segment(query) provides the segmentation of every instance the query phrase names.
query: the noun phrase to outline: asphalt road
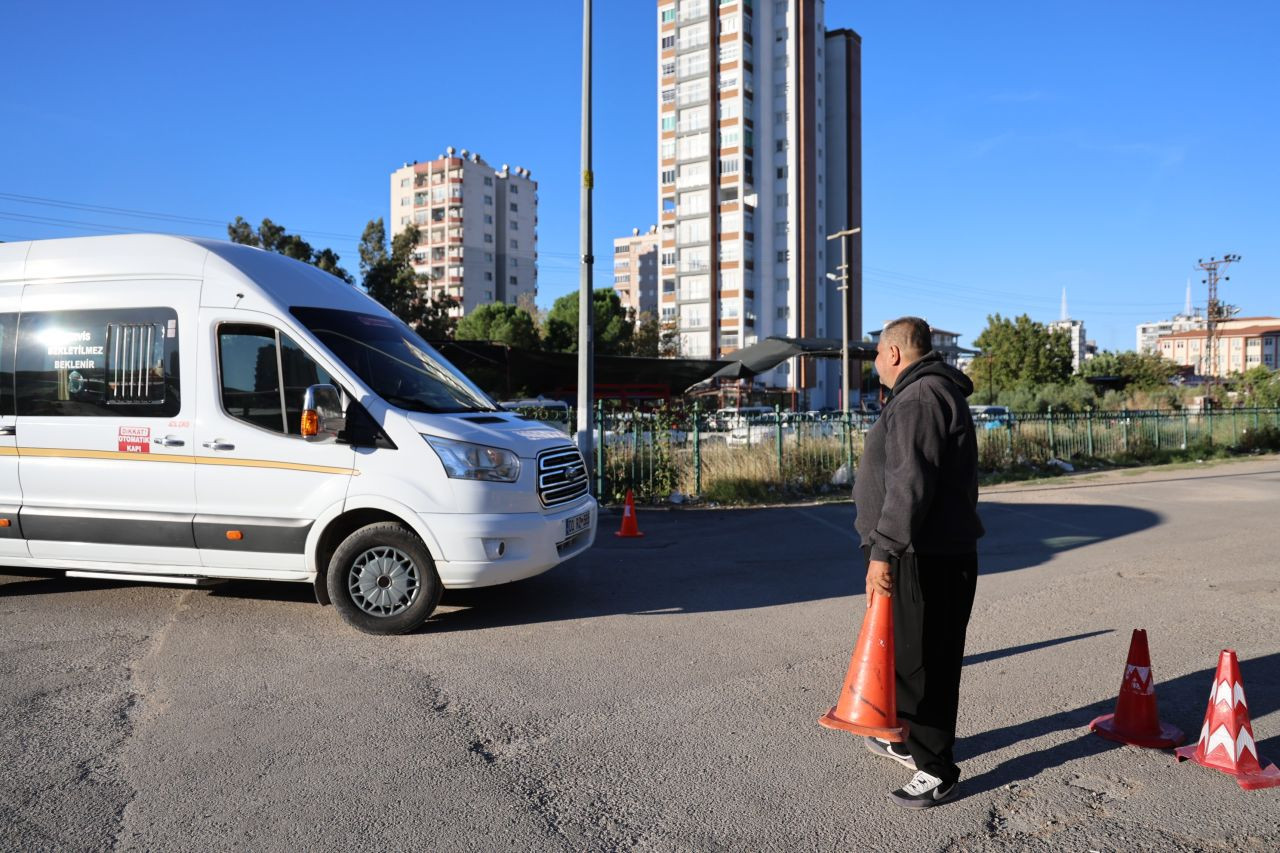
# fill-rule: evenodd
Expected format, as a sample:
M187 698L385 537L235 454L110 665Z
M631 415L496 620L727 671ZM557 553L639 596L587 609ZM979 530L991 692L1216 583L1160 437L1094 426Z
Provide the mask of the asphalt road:
M815 718L836 700L863 608L850 504L735 511L641 511L642 540L601 537L595 550L538 578L507 587L450 594L426 631L403 638L373 638L349 630L303 586L236 583L198 590L0 574L0 845L3 850L613 850L1274 850L1280 847L1280 788L1246 793L1224 774L1172 760L1169 752L1119 746L1086 732L1090 719L1113 708L1132 628L1148 628L1162 718L1197 736L1219 649L1237 649L1260 752L1280 761L1280 457L1212 466L1109 475L987 491L981 505L988 529L964 675L957 753L964 772L961 800L925 813L899 811L884 796L910 774L865 752L856 737L818 727Z

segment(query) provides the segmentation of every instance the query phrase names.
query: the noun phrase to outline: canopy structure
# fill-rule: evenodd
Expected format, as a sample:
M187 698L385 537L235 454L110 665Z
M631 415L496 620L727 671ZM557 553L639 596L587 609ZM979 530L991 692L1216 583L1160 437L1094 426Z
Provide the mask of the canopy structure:
M770 370L789 358L800 355L828 358L837 358L841 357L842 344L839 339L821 338L792 338L772 336L732 353L732 360L709 378L746 379ZM875 359L875 345L861 342L849 342L850 359L860 361Z
M503 344L477 341L431 341L432 346L486 392L498 399L541 395L548 398L571 400L577 395L577 353L550 352L509 347ZM626 401L663 400L679 396L685 389L706 379L729 363L724 361L596 355L594 368L595 398Z

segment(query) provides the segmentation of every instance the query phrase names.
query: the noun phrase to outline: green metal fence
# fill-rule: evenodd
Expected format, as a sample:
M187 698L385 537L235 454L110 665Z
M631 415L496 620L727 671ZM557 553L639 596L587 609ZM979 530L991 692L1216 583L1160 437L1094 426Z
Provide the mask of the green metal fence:
M672 493L724 501L756 501L848 491L873 415L776 410L770 414L721 420L696 406L647 412L611 411L598 404L593 435L595 483L592 490L607 504L621 501L629 488L640 501L667 500ZM977 421L980 468L990 471L1027 463L1042 464L1051 459L1109 462L1132 461L1157 457L1160 451L1247 447L1262 428L1280 431L1280 409L1234 409L1206 411L1092 411L1080 413L1016 413ZM573 411L528 412L524 416L554 424L572 434L576 416Z

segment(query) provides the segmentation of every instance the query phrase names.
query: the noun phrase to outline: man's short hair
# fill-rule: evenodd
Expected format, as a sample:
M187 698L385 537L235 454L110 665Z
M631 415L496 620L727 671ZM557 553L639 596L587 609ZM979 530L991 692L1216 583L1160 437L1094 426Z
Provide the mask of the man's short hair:
M932 351L932 335L930 325L920 317L906 316L891 321L884 326L880 338L887 344L893 344L914 355L921 356Z

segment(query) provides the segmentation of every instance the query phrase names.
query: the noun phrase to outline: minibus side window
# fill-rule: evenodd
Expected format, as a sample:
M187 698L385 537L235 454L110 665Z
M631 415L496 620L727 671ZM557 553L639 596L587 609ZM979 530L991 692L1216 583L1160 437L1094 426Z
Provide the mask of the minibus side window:
M301 435L301 411L306 388L315 384L335 384L332 376L307 355L290 337L270 327L244 324L223 324L218 330L221 396L224 409L231 416L265 429L296 436ZM280 380L282 369L284 378L283 386Z
M171 308L151 307L120 309L22 313L17 324L16 368L13 380L18 415L161 417L173 417L180 411L177 315Z

